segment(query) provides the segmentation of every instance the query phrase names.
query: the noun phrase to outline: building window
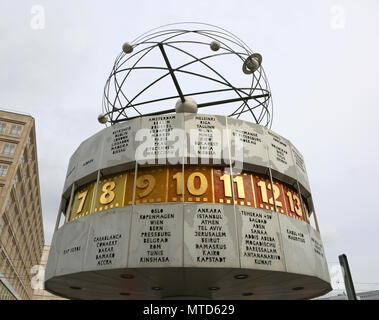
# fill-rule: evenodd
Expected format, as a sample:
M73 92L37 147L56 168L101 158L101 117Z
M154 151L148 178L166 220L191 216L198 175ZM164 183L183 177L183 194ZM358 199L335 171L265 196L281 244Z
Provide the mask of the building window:
M6 128L6 123L4 122L0 122L0 133L4 133Z
M13 155L14 153L15 145L13 144L6 143L3 145L2 154L10 155Z
M10 131L9 133L13 135L20 135L22 127L21 125L12 124L11 127Z
M7 173L8 167L8 165L0 165L0 177L5 177Z

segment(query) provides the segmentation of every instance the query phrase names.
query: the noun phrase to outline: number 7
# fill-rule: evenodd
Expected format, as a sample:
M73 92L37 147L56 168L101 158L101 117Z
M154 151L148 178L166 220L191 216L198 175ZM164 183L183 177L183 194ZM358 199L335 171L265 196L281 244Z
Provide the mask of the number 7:
M78 196L78 200L81 200L76 213L77 214L81 212L83 208L87 194L88 194L88 190L85 190L85 191L79 194Z

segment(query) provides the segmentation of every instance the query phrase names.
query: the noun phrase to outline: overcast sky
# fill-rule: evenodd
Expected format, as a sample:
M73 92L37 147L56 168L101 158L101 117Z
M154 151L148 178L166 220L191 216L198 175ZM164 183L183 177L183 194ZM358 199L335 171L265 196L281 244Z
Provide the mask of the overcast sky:
M263 64L271 87L274 104L274 118L272 129L292 141L304 156L320 228L330 268L338 261L338 255L344 253L348 256L357 291L379 289L379 217L378 206L379 151L378 147L379 91L377 80L379 73L379 4L378 0L301 1L240 1L221 0L215 1L163 1L22 1L0 0L0 107L29 113L36 119L37 145L45 236L46 242L50 244L69 158L82 141L103 128L97 121L97 116L101 111L101 102L104 84L123 42L132 40L147 30L168 23L191 21L215 24L236 34L253 50L263 54ZM36 14L43 12L45 21L36 21Z

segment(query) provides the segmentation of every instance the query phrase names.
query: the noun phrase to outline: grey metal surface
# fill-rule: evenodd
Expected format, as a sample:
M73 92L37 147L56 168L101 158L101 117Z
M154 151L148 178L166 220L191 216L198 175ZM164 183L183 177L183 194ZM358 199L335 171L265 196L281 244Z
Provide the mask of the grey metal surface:
M297 274L249 269L217 268L143 268L139 269L116 269L93 272L83 272L79 274L55 277L45 282L45 289L68 298L83 299L120 300L181 299L190 297L194 299L262 300L275 299L289 300L296 299L310 299L324 294L331 290L330 284L316 277L311 277ZM122 279L125 274L132 275L131 279ZM243 279L236 279L241 274L247 277Z
M295 273L313 276L319 274L321 270L316 270L315 258L312 250L309 232L308 225L302 221L287 216L283 214L279 215L279 220L283 245L283 249L285 257L286 267L287 272Z
M140 123L141 119L135 119L127 122L118 124L107 128L103 131L104 137L104 141L103 152L101 158L101 168L105 174L117 166L122 166L123 168L134 167L135 155L137 144L135 137L136 133L140 128Z
M70 158L66 174L63 191L65 193L77 179L77 176L76 178L78 164L80 153L80 149L78 148L72 155Z
M85 256L83 263L82 271L106 270L109 269L125 268L127 265L127 250L129 246L132 209L131 205L126 207L112 209L107 211L103 211L90 216L91 219Z
M83 262L87 246L88 233L92 216L86 216L84 217L70 222L64 225L59 241L56 241L59 247L59 252L55 274L57 276L74 273L82 271Z
M184 267L191 267L230 268L240 268L234 208L232 205L204 204L196 204L186 203L184 206Z
M82 143L79 148L79 153L77 169L76 174L76 181L100 169L101 167L101 163L103 155L103 148L106 144L104 142L105 134L105 130L102 130L84 141Z
M311 192L309 181L306 169L304 158L298 149L291 143L291 149L294 162L296 168L297 178L298 181L303 188L302 193L306 196L310 196Z
M176 136L178 132L183 130L183 114L172 114L168 115L145 117L141 117L141 131L137 133L136 138L138 140L136 158L139 165L153 165L178 164L182 159L182 155L178 155L175 149L176 145ZM182 144L182 140L177 143Z
M233 170L235 173L236 169L247 169L260 171L264 168L268 168L269 166L267 148L265 138L267 134L267 130L265 127L237 119L231 118L227 118L227 127L230 132L230 148Z
M55 276L56 276L56 269L60 252L61 240L61 236L63 232L64 228L61 228L54 232L54 233L50 247L50 249L47 263L45 271L45 281Z
M177 204L136 205L117 209L104 210L65 224L54 235L46 272L46 288L53 292L72 297L90 299L149 299L188 295L207 298L230 299L245 299L290 298L311 298L327 292L331 287L325 257L319 254L321 241L317 232L308 224L271 211L240 206L213 204L181 203ZM288 234L287 230L306 233L306 229L311 233L310 244L304 246L284 238ZM220 236L209 237L205 234L195 234L203 225L219 227ZM116 254L112 258L99 260L96 256L100 254L98 244ZM281 260L263 256L265 245L275 250ZM201 248L198 244L207 243L210 239L216 239L221 248ZM145 258L151 256L163 257L163 261L147 262ZM223 261L207 261L210 256L219 257ZM109 260L109 264L98 265L98 261ZM305 287L296 292L292 289L299 287ZM131 295L121 295L125 291ZM159 231L161 234L148 234ZM209 251L218 249L219 253ZM203 216L211 213L215 216ZM253 297L247 294L254 292ZM312 259L316 264L311 265Z
M128 268L139 268L146 267L151 268L174 267L179 267L183 265L183 204L155 204L153 205L135 205L133 209L132 227L128 263Z
M241 206L236 206L236 210L238 225L238 229L240 252L241 268L248 268L261 270L286 271L285 260L285 256L283 251L279 223L278 218L278 214L269 210L260 209Z
M315 269L317 273L316 273L319 278L330 283L330 275L328 269L325 252L322 240L321 239L320 233L316 230L310 225L308 225L308 226L311 242L312 247L315 260Z
M290 142L286 139L271 130L267 130L266 139L266 144L268 149L269 157L269 161L271 168L273 172L273 176L278 179L291 184L297 179L297 175L295 166L291 152Z
M228 141L226 138L226 117L222 116L202 114L194 114L188 113L184 115L184 122L187 144L187 151L186 164L198 164L229 165L229 150Z
M88 179L92 179L97 170L101 169L103 175L114 173L129 169L133 169L136 161L142 166L182 164L184 160L187 164L204 164L229 166L231 161L233 172L237 173L242 169L253 171L257 173L268 173L271 166L273 177L294 186L299 182L304 196L310 196L310 188L303 157L299 151L286 139L260 125L224 116L182 113L178 114L139 118L126 121L104 129L83 142L71 157L64 186L64 194L68 198L68 190L72 183L81 179L81 184L86 183Z

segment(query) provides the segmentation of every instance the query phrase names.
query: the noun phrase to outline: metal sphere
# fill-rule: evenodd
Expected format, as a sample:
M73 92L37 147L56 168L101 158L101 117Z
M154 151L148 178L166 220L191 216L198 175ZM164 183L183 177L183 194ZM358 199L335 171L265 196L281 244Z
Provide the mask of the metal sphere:
M189 97L185 97L185 101L183 103L181 99L178 100L175 107L176 113L197 113L197 104L193 98Z
M220 42L216 41L212 41L210 45L211 50L214 51L218 51L220 48L221 47Z
M128 54L132 52L133 52L133 48L132 44L131 44L128 42L127 42L123 44L122 49L124 53Z
M250 74L255 72L261 65L262 60L262 56L260 54L256 53L247 58L244 63L242 67L243 72L246 74Z
M101 113L100 115L99 113L98 119L99 123L104 124L108 121L108 117L105 115Z

